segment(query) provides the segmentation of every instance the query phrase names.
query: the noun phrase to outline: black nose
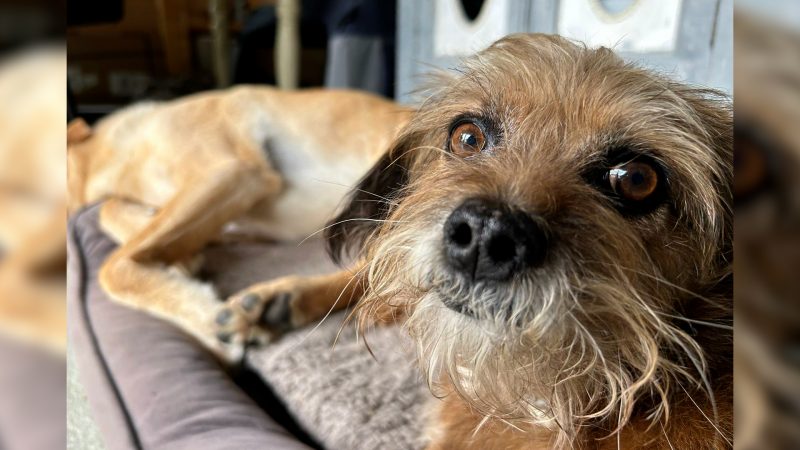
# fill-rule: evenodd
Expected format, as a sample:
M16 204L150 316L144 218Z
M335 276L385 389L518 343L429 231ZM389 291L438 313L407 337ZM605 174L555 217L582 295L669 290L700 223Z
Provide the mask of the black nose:
M511 208L489 200L475 198L466 201L451 213L444 225L444 241L446 260L453 269L474 281L504 281L521 270L534 266L543 260L547 245L547 236L542 224L542 220L523 211Z

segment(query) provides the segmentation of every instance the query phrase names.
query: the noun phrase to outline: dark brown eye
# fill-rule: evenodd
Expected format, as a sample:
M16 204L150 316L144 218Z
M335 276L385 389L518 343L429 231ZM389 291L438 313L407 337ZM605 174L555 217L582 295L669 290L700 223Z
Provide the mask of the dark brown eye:
M486 142L486 138L481 128L473 122L465 122L455 127L450 136L449 145L452 152L458 156L462 157L466 157L474 155L480 152L485 148Z
M636 161L631 161L617 166L609 170L607 177L611 188L615 194L624 199L630 201L639 202L647 199L656 192L659 184L659 173L652 165L646 162Z

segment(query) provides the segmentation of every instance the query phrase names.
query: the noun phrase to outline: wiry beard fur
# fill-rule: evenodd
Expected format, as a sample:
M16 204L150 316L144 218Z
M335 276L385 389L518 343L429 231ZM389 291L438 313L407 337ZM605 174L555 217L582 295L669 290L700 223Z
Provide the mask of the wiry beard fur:
M612 435L628 422L638 401L644 397L658 399L647 413L653 425L668 419L671 393L676 390L704 391L713 399L706 376L706 362L702 348L683 330L673 325L669 319L668 303L644 292L648 288L664 296L676 295L673 289L659 281L659 274L632 274L621 267L619 255L598 248L595 256L606 252L605 261L596 261L590 272L568 264L556 254L550 259L562 261L523 275L502 286L468 285L442 268L442 256L435 250L440 248L442 217L424 234L400 208L373 240L366 275L370 290L358 306L360 326L367 328L379 309L387 307L406 317L405 326L418 345L419 364L434 394L445 395L452 387L481 414L509 422L516 427L526 423L547 427L555 433L554 448L569 447L584 425L606 423ZM445 305L449 298L465 299L471 314L458 313ZM615 247L620 253L636 254L635 249Z

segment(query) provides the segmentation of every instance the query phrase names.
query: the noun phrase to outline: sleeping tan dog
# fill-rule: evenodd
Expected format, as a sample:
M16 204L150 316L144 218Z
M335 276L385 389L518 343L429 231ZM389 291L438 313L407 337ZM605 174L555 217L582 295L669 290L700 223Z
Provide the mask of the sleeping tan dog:
M118 300L169 319L187 329L219 353L233 358L244 341L268 339L357 300L358 319L364 326L379 318L401 318L417 344L421 368L438 399L429 434L431 449L588 448L730 448L732 420L732 175L732 118L729 101L717 92L685 86L625 63L608 49L590 50L560 38L542 35L518 35L504 38L466 62L462 70L433 84L424 103L413 115L388 102L353 93L313 92L289 94L250 88L201 95L167 104L137 106L109 118L92 131L75 125L69 156L73 207L107 197L101 224L123 243L101 270L101 284ZM255 236L295 240L310 235L335 213L339 215L326 230L334 254L350 246L359 255L353 269L326 276L285 278L247 288L220 306L212 288L187 276L197 250L227 229ZM345 189L365 174L341 211L336 209Z
M322 230L350 189L381 156L407 118L410 112L390 102L362 92L314 90L287 93L266 87L238 87L223 91L204 93L166 103L140 103L105 118L91 129L82 121L70 123L68 151L70 210L105 199L100 215L101 226L121 244L100 271L100 282L113 299L174 322L228 361L240 357L243 343L268 338L263 329L242 323L233 331L214 322L229 314L211 286L190 277L198 251L215 239L262 239L299 241ZM253 297L244 294L262 289L257 285L231 299L254 309ZM326 298L319 310L327 313L329 306ZM314 296L308 296L308 308L314 309ZM303 320L319 319L316 311Z

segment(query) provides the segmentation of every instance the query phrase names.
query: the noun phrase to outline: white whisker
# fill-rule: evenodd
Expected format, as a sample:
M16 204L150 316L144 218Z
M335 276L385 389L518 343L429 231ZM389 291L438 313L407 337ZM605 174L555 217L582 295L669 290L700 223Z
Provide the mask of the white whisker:
M726 442L730 446L734 445L732 443L724 433L720 430L715 422L710 419L695 401L691 395L686 390L682 384L678 383L678 385L684 392L689 399L708 422L716 431Z
M314 178L311 178L315 181L322 183L334 185L344 187L349 190L361 192L366 194L371 195L387 203L392 204L397 204L392 200L375 193L362 189L344 184L331 181Z
M662 432L670 448L670 449L674 450L674 448L669 438L663 425L663 423L659 422L659 424L662 430Z
M331 227L344 223L354 221L361 221L383 223L390 223L394 222L399 223L402 221L393 221L377 219L363 218L352 218L332 223L327 225L311 234L302 240L297 244L299 246L306 242L307 240Z

